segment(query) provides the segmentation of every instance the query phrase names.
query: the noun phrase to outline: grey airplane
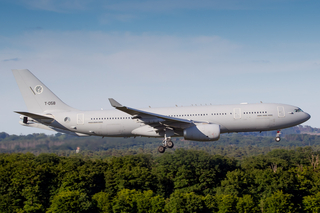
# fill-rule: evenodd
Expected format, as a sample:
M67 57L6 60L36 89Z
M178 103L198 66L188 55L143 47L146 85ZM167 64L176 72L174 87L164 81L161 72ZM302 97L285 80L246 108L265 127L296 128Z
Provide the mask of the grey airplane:
M280 130L298 125L310 119L310 115L302 110L298 107L285 104L267 103L224 105L159 108L136 109L122 105L111 97L109 100L111 105L115 110L84 111L73 108L64 103L27 69L21 70L12 70L29 112L19 111L14 111L20 114L20 123L25 126L34 127L81 136L122 137L134 137L138 136L147 137L159 137L163 138L162 144L158 148L158 152L163 153L166 148L172 148L174 145L171 139L173 137L184 137L185 140L200 141L217 141L222 133L262 131L278 130L275 139L278 143L280 140Z

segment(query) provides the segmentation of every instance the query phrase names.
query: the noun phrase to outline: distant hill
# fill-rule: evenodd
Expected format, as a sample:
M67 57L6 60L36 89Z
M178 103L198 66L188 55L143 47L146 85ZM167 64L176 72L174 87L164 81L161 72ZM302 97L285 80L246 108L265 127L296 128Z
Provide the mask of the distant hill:
M281 130L281 136L287 135L290 134L303 134L316 135L320 135L320 128L314 128L310 126L304 125L299 125L297 126ZM240 133L238 134L246 135L263 136L268 136L272 137L275 136L276 132L277 131L265 131L263 132L254 132Z

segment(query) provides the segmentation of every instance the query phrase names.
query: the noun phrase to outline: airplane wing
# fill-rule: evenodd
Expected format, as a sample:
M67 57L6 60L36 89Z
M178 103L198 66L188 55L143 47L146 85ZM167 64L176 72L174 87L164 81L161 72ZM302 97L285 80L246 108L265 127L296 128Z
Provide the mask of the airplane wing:
M179 122L188 124L195 123L191 120L183 119L172 117L154 113L149 112L132 108L124 106L123 106L112 98L109 98L109 100L112 106L119 110L127 113L133 116L140 116L144 115L150 117L154 117L162 119L165 121L175 122Z
M168 116L145 111L124 106L119 103L115 100L111 98L109 98L109 100L112 106L119 110L127 113L133 116L133 119L137 118L141 120L143 123L147 124L156 128L161 128L161 126L183 129L184 129L195 123L204 123L204 121L197 121L186 119L184 119L173 117Z

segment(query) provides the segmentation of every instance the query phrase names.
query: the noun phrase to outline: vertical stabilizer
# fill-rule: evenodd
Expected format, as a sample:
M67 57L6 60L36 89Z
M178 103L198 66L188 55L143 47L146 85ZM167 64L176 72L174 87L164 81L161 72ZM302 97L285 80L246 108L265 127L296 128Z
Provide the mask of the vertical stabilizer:
M45 111L68 110L74 109L67 105L63 102L52 92L37 78L28 70L26 69L19 70L15 69L16 70L12 70L13 73L22 95L27 106L29 112L37 113L41 113Z

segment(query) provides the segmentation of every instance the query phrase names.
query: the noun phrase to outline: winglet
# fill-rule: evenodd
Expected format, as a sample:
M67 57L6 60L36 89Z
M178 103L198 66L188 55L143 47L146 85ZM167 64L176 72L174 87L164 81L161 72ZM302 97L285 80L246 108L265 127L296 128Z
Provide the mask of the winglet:
M109 99L111 106L116 107L114 108L120 107L124 107L122 105L112 98L109 98Z

